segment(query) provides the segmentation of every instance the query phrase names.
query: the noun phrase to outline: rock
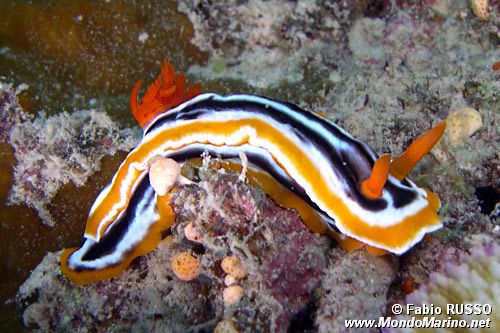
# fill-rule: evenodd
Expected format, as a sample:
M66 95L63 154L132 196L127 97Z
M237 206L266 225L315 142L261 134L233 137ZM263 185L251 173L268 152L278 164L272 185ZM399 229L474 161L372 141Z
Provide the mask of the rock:
M331 263L323 276L321 288L322 294L319 304L316 321L318 332L347 332L344 321L350 319L377 319L385 314L387 303L386 295L397 271L397 260L395 256L390 255L375 257L369 254L364 250L358 250L347 254L339 261Z
M286 331L295 315L305 308L313 299L313 291L320 286L322 273L326 265L329 239L311 233L301 221L296 212L278 206L260 190L238 180L238 174L213 170L206 173L207 178L196 185L180 186L173 196L173 206L176 216L171 235L164 239L155 251L137 259L124 273L115 278L82 286L74 286L60 273L58 254L48 254L17 294L17 304L24 309L24 325L31 330L80 331L84 329L102 331L138 330L143 331L185 331L189 329L212 331L216 323L225 318L231 318L245 331ZM185 282L176 276L169 261L180 253L191 253L199 259L202 269L195 279ZM244 267L246 276L229 287L224 284L225 273L221 267L222 259L229 256L237 256L241 262L238 266ZM204 235L204 245L186 240L183 230L190 223Z
M385 56L385 50L381 43L384 36L385 24L384 20L378 19L364 18L357 21L352 29L349 33L349 48L355 57L363 61L373 61L380 62L384 60Z

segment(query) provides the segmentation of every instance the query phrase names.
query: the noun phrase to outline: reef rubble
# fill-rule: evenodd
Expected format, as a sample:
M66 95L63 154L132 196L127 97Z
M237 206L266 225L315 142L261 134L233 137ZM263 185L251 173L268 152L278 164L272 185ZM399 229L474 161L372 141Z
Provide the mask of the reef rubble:
M10 131L10 143L13 147L17 163L14 175L14 182L8 199L9 204L25 204L37 211L43 223L53 227L55 222L47 206L52 200L61 186L71 181L77 186L83 185L90 176L100 169L100 160L105 155L113 155L118 151L126 151L132 149L138 141L139 133L135 128L121 129L105 112L97 110L80 110L71 114L64 112L48 117L42 113L30 120L15 124Z
M60 273L58 253L49 253L19 290L16 301L25 308L23 318L25 325L34 330L70 330L93 329L101 331L131 330L165 331L212 330L219 321L230 318L241 331L286 331L301 312L321 299L323 274L331 270L334 276L350 269L349 263L339 264L334 258L340 259L342 251L328 237L312 234L301 221L296 212L279 207L260 190L238 180L238 174L209 170L203 167L195 172L206 178L195 185L183 185L173 194L172 203L177 216L170 235L165 238L157 249L145 256L137 259L125 273L116 278L79 287L73 285ZM248 273L238 281L244 292L244 297L237 303L229 305L223 303L224 272L221 266L222 259L229 255L237 255ZM189 282L179 279L172 270L171 260L177 253L190 251L201 260L201 274ZM203 245L185 238L184 229L192 220L203 235ZM387 292L388 284L382 283L378 288L386 289L380 293Z
M5 177L11 203L34 206L47 225L55 225L54 204L62 205L68 184L86 185L99 173L101 156L132 148L139 138L139 132L126 127L122 111L128 106L125 93L136 79L153 70L166 53L194 79L203 82L204 90L222 93L249 92L286 100L323 114L381 153L399 154L413 138L438 121L471 109L476 120L472 131L467 116L454 124L461 136L447 132L439 146L412 172L411 179L439 195L444 226L402 256L371 257L363 249L347 253L328 237L309 232L295 212L278 207L264 192L237 179L239 175L207 167L184 170L197 184L179 186L171 202L176 213L176 222L156 250L137 260L119 277L81 287L72 285L59 271L58 253L48 253L19 290L14 301L22 313L24 327L33 331L210 331L219 326L245 332L345 332L344 319L373 319L392 315L390 307L436 289L432 276L447 276L446 267L460 265L464 259L484 254L476 249L500 243L499 220L500 213L499 122L500 71L495 66L500 59L499 0L473 2L489 3L487 15L479 18L468 0L357 1L296 1L232 0L228 2L180 0L152 16L146 15L156 3L131 7L124 2L104 2L64 11L62 3L33 10L23 5L25 22L40 9L44 17L64 17L61 26L52 20L34 33L31 42L21 46L33 50L27 57L16 43L0 50L0 58L6 63L15 62L14 73L33 61L34 78L47 77L34 87L50 109L36 116L31 112L36 98L31 96L32 105L19 103L18 96L27 85L1 84L0 140L12 153L12 177ZM78 51L76 47L58 54L59 40L49 39L46 47L35 41L55 31L69 39L73 20L78 26L76 40L87 40L86 31L104 25L73 63L64 57ZM190 281L179 280L170 266L173 257L187 251L202 264L198 275ZM229 283L221 262L228 256L238 256L247 275ZM132 35L114 33L121 28L108 23L107 15L115 10L121 22L133 21ZM233 301L224 303L224 291L229 284L241 287ZM71 106L86 106L65 112L53 107L61 97ZM75 245L74 237L62 232L57 238L58 244ZM14 230L16 221L4 207L3 224ZM133 46L133 53L114 51L126 41ZM63 63L65 70L49 78L46 72ZM161 16L174 12L178 18L164 25ZM190 241L186 236L187 225L198 232ZM10 255L11 247L2 246L2 258ZM489 257L485 254L480 262L487 268ZM460 275L453 275L453 282L461 286ZM92 97L102 91L113 97ZM165 40L172 30L177 39ZM148 61L137 60L143 52ZM105 45L95 53L94 45ZM7 42L17 34L9 32ZM92 110L94 103L104 108ZM101 56L87 57L90 52Z

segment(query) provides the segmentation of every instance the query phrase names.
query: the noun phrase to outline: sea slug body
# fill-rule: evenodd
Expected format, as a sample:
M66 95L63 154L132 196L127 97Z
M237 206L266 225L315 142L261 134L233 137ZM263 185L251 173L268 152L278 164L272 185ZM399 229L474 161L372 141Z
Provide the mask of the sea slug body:
M110 183L100 194L91 209L84 234L85 242L81 248L65 250L61 258L61 270L75 283L85 283L117 275L136 257L152 250L160 240L162 232L170 226L173 220L173 213L168 205L168 193L156 192L148 178L149 166L159 157L172 159L181 164L206 152L227 159L237 159L243 152L248 160L247 179L259 178L264 190L281 205L297 209L305 223L314 231L333 233L341 241L352 238L376 248L401 254L421 240L424 235L441 227L440 219L436 212L439 207L439 199L431 192L418 187L406 177L413 167L432 147L440 139L446 124L441 122L413 142L402 155L392 160L388 155L380 157L369 147L326 118L292 104L258 96L241 94L225 96L213 94L201 94L196 96L198 88L185 87L184 79L175 74L167 61L162 68L162 74L147 92L141 104L137 103L138 84L134 89L131 101L132 112L143 128L145 133L138 146L127 156Z

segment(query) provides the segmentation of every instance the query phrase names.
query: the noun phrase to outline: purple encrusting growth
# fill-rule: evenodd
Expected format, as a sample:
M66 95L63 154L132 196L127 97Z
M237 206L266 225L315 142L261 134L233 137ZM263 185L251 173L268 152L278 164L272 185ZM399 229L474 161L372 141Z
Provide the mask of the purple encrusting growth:
M197 172L204 180L195 185L184 186L174 193L172 203L177 216L172 229L173 235L166 238L155 251L137 260L125 273L114 279L76 288L59 272L56 254L49 254L20 289L18 300L25 308L24 321L27 326L33 328L64 330L79 330L83 328L110 331L125 327L155 331L177 331L192 328L212 330L216 323L223 318L232 318L236 325L247 331L265 331L286 332L293 317L314 300L314 290L320 287L322 274L326 266L329 240L325 237L313 234L304 226L295 212L278 206L260 190L238 180L237 174L211 170L204 167ZM220 264L223 257L236 254L249 274L237 282L244 290L245 295L239 303L224 307L221 294L225 287L223 274ZM175 276L171 268L170 261L175 254L187 250L192 252L202 261L202 274L190 282L182 281ZM204 235L203 246L187 240L184 235L184 228L191 221ZM34 301L29 299L34 294L38 295ZM110 311L117 315L109 317Z
M10 130L15 124L27 119L31 116L23 111L17 96L28 88L28 86L24 84L19 85L15 87L11 84L0 81L0 143L4 143L8 142Z
M310 293L320 287L323 272L326 267L326 254L319 253L310 245L318 242L318 237L313 234L304 232L304 227L301 221L295 218L288 212L278 212L276 222L269 224L273 234L279 236L273 239L273 247L280 250L264 254L262 262L262 268L265 286L271 291L271 295L283 306L282 312L276 320L277 331L281 331L286 328L292 316L304 308L307 303L312 301ZM266 203L264 209L274 208L270 205Z
M12 89L2 92L2 101L0 113L3 121L2 134L0 139L8 141L13 148L17 163L14 174L14 181L8 200L9 204L25 204L35 209L40 217L44 224L51 226L55 223L47 207L61 186L71 181L78 186L83 185L88 177L100 169L100 159L105 155L112 155L121 150L131 150L136 144L139 137L138 130L130 129L121 129L104 111L94 110L80 110L72 113L62 112L56 115L48 117L41 111L36 117L25 117L16 97L18 90Z
M174 199L177 214L187 221L191 221L205 235L204 242L205 253L202 261L212 266L214 278L222 280L217 271L217 263L226 255L237 255L248 272L248 277L240 283L246 294L241 302L224 310L224 318L234 316L236 322L254 331L270 329L279 333L287 330L293 317L314 300L313 291L320 287L322 271L326 268L328 239L311 233L304 225L296 213L279 207L259 190L237 181L236 175L211 174L209 169L201 168L201 175L210 179L199 185L205 190L201 194L193 188L188 187L178 193L184 200ZM186 198L186 191L192 192ZM250 308L249 301L253 304Z

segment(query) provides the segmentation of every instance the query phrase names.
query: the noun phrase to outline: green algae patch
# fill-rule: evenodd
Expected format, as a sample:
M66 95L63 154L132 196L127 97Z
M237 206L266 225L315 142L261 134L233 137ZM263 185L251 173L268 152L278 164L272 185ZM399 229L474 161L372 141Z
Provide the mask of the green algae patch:
M224 71L226 66L223 60L215 60L212 67L214 72L219 73L223 72Z

